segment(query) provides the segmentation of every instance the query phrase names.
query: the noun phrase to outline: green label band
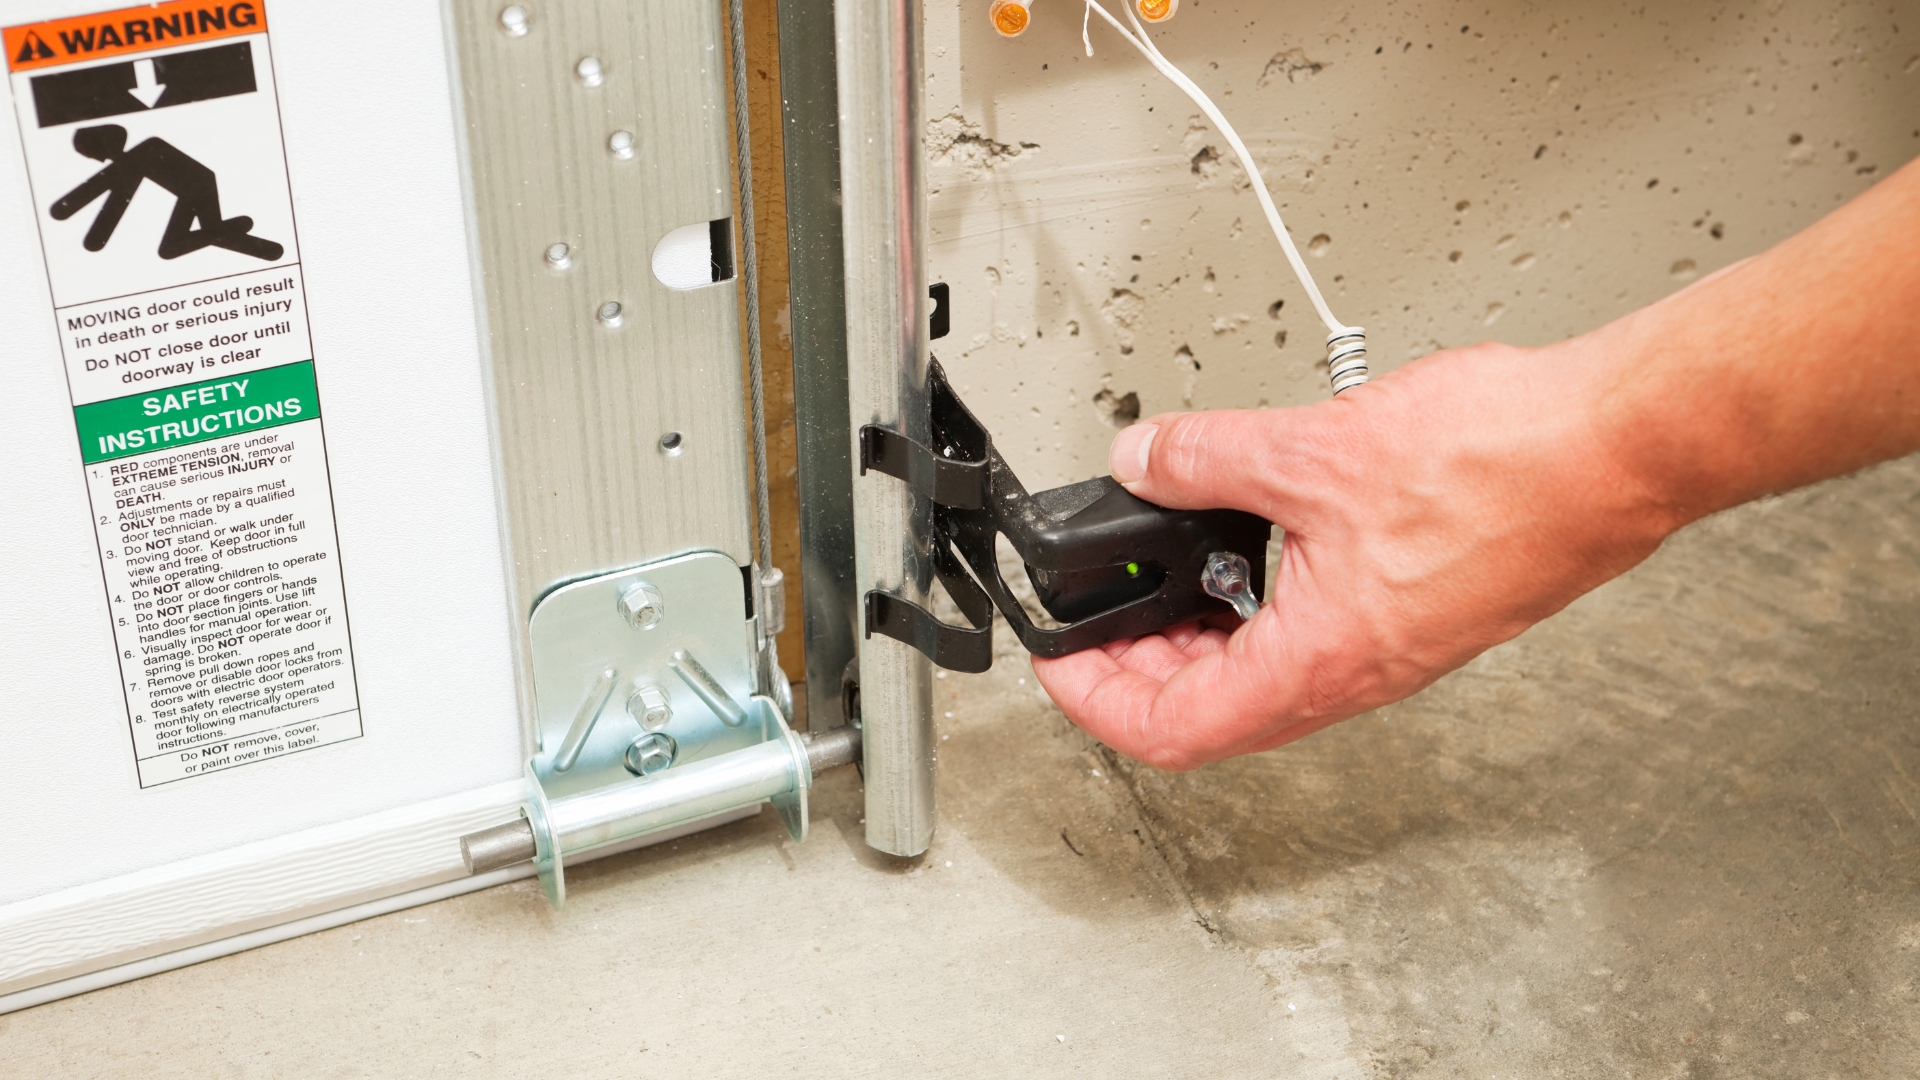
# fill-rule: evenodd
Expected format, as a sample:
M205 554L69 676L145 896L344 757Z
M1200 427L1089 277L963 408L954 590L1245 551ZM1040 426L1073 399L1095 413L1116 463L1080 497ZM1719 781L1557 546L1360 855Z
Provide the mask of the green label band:
M313 362L308 361L80 406L74 410L84 461L90 463L180 446L319 417Z

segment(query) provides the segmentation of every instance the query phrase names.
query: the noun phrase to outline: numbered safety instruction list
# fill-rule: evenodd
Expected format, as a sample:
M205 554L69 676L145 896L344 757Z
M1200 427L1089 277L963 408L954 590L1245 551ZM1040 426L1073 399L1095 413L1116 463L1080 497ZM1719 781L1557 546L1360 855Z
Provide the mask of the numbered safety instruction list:
M140 783L148 787L359 737L361 725L322 423L263 0L179 0L4 29L4 42L62 348Z

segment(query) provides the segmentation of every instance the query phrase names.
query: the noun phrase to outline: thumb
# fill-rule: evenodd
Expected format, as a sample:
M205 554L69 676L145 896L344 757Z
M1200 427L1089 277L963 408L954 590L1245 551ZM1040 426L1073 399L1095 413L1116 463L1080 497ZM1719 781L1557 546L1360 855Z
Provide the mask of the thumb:
M1287 410L1220 410L1203 412L1162 414L1127 427L1116 436L1110 451L1110 472L1128 491L1155 504L1176 509L1233 508L1266 515L1272 511L1271 481L1279 464L1277 457L1287 441L1283 436Z

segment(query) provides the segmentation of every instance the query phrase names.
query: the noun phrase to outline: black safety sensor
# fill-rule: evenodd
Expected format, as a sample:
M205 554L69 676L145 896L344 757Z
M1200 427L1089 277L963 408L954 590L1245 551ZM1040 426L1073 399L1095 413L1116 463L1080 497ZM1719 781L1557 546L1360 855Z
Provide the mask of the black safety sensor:
M861 429L861 475L872 469L903 480L934 502L934 534L928 538L935 572L971 626L946 625L913 601L875 589L865 596L865 629L910 644L942 667L965 672L983 672L991 666L990 617L997 606L1027 650L1040 657L1058 657L1120 639L1136 637L1204 617L1235 612L1233 605L1206 592L1202 582L1210 555L1233 552L1248 560L1248 584L1258 598L1263 588L1269 523L1255 515L1233 510L1175 511L1141 500L1107 476L1030 495L994 447L991 437L954 393L937 359L929 369L932 447L872 424ZM1037 626L1000 574L995 547L1002 534L1022 559L1040 605L1058 626Z

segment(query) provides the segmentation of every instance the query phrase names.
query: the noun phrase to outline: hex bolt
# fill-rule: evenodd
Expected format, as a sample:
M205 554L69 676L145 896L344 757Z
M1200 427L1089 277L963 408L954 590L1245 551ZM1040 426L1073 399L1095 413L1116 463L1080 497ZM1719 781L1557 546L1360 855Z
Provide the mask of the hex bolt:
M621 615L635 630L646 630L658 625L664 616L664 601L661 593L652 584L642 581L629 585L620 596L618 606Z
M631 132L624 130L618 130L611 134L607 143L609 152L617 159L631 159L635 152L635 138Z
M602 323L610 327L617 327L623 322L623 312L622 305L616 301L609 301L602 304L596 312L597 319Z
M529 31L529 17L525 8L517 4L508 6L501 10L498 20L501 29L508 37L524 37Z
M626 709L630 716L646 731L659 731L667 726L673 714L668 693L664 688L653 685L641 685L635 689L626 702Z
M627 770L637 776L648 776L668 768L672 765L677 754L677 745L674 739L663 732L655 731L641 735L627 749L624 756L624 764Z
M563 242L556 242L548 247L545 251L544 256L546 262L555 269L566 269L572 264L572 253L569 245Z
M602 64L596 57L588 56L579 60L574 68L576 77L583 86L590 87L599 87L604 81L604 72Z

